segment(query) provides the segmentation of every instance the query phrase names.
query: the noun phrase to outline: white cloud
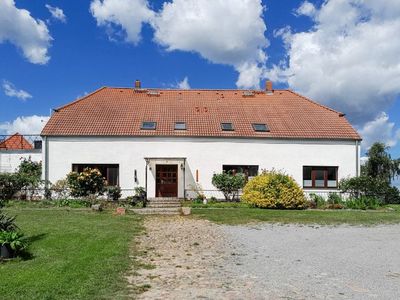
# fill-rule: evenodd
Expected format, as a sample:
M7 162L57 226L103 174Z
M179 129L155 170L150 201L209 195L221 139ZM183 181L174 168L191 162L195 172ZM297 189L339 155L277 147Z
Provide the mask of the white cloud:
M19 99L24 100L31 98L32 98L32 95L25 91L20 89L21 90L16 89L14 85L11 82L4 80L2 86L5 94L10 97L15 97Z
M92 0L90 7L90 11L97 22L97 26L105 26L107 30L110 39L114 39L119 36L123 36L125 41L136 44L141 40L141 34L142 24L149 21L154 14L152 10L150 10L147 0Z
M363 150L368 150L371 145L376 142L381 142L385 143L388 147L393 147L399 142L400 138L400 129L395 129L395 123L389 121L389 118L387 114L382 111L375 119L364 124L363 128L360 128L359 132L363 139L362 144Z
M166 51L183 51L196 53L213 63L231 65L239 74L237 86L243 88L259 87L260 76L263 72L267 57L265 50L269 43L264 34L266 27L263 18L263 8L261 0L201 0L173 0L169 2L164 2L161 10L157 13L150 9L147 0L92 0L91 5L91 13L96 18L98 26L106 26L111 33L111 39L116 33L120 34L121 30L116 32L115 26L121 28L126 41L137 44L140 39L142 24L148 22L154 29L154 41L164 47Z
M188 80L188 79L187 75L182 81L178 82L176 86L178 89L182 89L187 90L191 88Z
M22 9L18 9L15 5L14 0L0 0L0 43L8 41L22 50L23 54L31 63L38 64L46 64L50 58L48 55L48 49L50 46L51 37L48 29L45 23L41 20L33 18L28 10Z
M204 58L213 63L232 65L240 74L237 84L240 87L258 87L260 78L253 76L254 72L261 73L259 70L255 70L265 63L266 57L264 49L270 44L264 35L266 26L262 17L263 11L261 0L232 0L228 2L221 0L174 0L170 2L165 2L162 9L152 20L152 25L155 30L154 40L161 45L168 51L178 50L198 53Z
M316 9L314 5L306 0L300 6L295 12L295 15L299 16L303 15L305 16L312 17L315 15L316 11Z
M269 70L265 75L275 80L285 81L293 89L312 98L347 114L352 122L359 125L376 118L378 112L386 110L400 93L400 40L399 36L400 28L400 0L327 0L311 14L311 9L300 9L303 13L312 17L315 25L309 31L294 33L287 29L281 32L287 51L287 60Z
M40 134L43 128L49 119L49 116L41 116L34 115L30 116L26 116L18 117L11 122L6 122L0 123L0 132L7 134L13 134L17 132L23 134Z
M54 19L58 20L64 23L66 22L66 17L62 9L57 7L54 7L48 4L45 5L45 6L49 11L51 15Z

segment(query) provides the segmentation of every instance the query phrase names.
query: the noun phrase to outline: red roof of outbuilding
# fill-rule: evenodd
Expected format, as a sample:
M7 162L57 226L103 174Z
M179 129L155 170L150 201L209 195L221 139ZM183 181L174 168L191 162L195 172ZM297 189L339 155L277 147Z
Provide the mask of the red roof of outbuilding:
M344 139L359 140L360 136L341 113L314 102L300 95L289 90L275 90L271 95L261 91L227 90L168 90L121 88L112 88L104 87L88 95L56 110L42 131L42 135L49 136L189 136L222 137L290 138L319 139ZM270 132L255 132L252 127L252 123L265 123L269 126ZM157 122L157 130L141 130L142 121L152 121ZM233 123L234 131L222 131L220 123L229 122ZM187 130L174 130L174 122L186 122Z
M21 134L17 133L15 133L15 134L11 136L0 142L0 149L13 150L29 150L33 149L33 148L32 144L27 141Z

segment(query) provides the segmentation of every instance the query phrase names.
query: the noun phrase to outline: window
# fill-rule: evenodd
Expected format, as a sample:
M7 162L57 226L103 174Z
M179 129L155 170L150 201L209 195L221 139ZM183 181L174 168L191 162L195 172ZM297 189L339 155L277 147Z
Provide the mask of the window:
M119 185L119 165L117 164L73 164L72 167L72 171L78 172L82 172L85 168L98 169L102 175L102 176L106 178L107 182L107 184L111 186L115 186Z
M269 129L266 124L257 123L253 123L252 126L254 130L254 131L259 132L265 132L269 131Z
M146 121L142 123L141 129L146 130L155 130L156 128L157 123L155 122L150 121Z
M175 128L173 129L178 130L186 130L186 123L184 122L175 122Z
M338 184L338 167L319 167L303 166L303 187L308 188L337 188Z
M234 131L233 124L231 123L221 123L221 129L224 131Z
M223 171L226 172L232 172L232 174L241 173L245 174L247 178L248 177L253 177L258 175L258 171L259 167L258 165L223 165Z

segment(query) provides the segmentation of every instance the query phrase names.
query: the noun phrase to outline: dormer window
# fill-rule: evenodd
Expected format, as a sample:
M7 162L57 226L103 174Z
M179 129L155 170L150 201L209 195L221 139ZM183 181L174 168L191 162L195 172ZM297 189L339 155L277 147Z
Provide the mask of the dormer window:
M254 130L254 131L259 132L266 132L270 131L267 125L262 123L253 123L252 126Z
M175 122L175 126L174 129L177 130L184 130L188 129L186 127L186 123L184 122Z
M232 123L221 123L221 127L222 131L234 131L234 128Z
M141 129L144 130L155 130L156 128L157 123L152 121L144 121L146 122L142 122L142 124Z

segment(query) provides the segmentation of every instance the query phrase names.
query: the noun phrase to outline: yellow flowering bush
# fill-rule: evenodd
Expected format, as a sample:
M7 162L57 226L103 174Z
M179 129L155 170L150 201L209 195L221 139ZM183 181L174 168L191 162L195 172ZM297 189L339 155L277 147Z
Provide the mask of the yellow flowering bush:
M90 195L97 195L103 193L106 182L99 170L89 168L85 168L83 172L77 173L79 172L72 172L67 175L67 180L68 186L71 192L71 195L75 197L86 197Z
M245 186L243 190L242 201L261 208L284 209L305 209L307 202L302 189L291 176L273 170L271 171L264 171L259 175L250 180Z

